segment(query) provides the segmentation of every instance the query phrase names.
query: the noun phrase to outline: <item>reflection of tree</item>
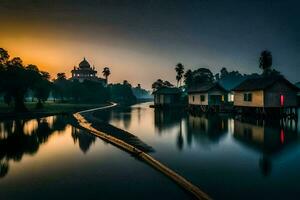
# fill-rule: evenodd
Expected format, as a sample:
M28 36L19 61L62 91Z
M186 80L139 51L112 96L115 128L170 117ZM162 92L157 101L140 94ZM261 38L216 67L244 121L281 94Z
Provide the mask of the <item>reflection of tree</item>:
M86 153L89 149L91 145L92 144L94 143L96 139L93 135L89 134L88 134L84 131L80 129L73 127L72 128L72 136L75 144L78 141L80 149L81 149L83 153Z
M40 145L47 142L49 136L54 132L58 130L54 128L60 127L60 129L64 129L62 125L63 123L66 128L66 118L62 117L49 117L45 118L30 120L23 120L5 121L0 123L0 127L3 127L0 131L5 133L5 137L0 137L0 177L3 177L8 172L9 166L8 164L9 160L20 161L24 154L34 155L38 150ZM49 122L52 118L53 123L52 129ZM24 128L26 123L28 125L25 133L25 128ZM37 122L38 126L35 126L32 124Z
M140 124L141 118L141 107L137 107L137 112L138 120L138 124Z
M0 162L0 178L1 178L5 176L6 176L7 172L8 174L9 166L7 162Z
M186 136L188 145L192 145L191 144L193 140L199 144L203 145L204 144L209 144L217 142L219 142L220 138L228 131L228 120L227 118L223 118L217 115L197 116L190 115L188 116L187 125L188 130Z
M259 161L259 165L261 170L264 175L269 175L272 167L272 160L273 160L284 152L286 153L288 151L282 151L285 147L294 145L298 139L297 131L297 127L293 126L289 123L276 122L266 121L260 121L249 119L245 120L244 121L234 120L234 138L242 144L260 153L261 157Z
M178 149L181 150L183 149L184 143L183 133L182 126L182 120L184 117L185 116L183 111L182 110L174 109L165 109L167 110L161 109L156 109L154 110L154 114L155 120L154 118L155 123L155 127L159 134L161 134L165 132L169 132L168 129L170 129L174 128L178 129L178 132L176 140L176 144Z
M181 121L184 116L184 113L181 111L176 109L170 110L166 110L156 109L154 110L155 122L155 127L159 134L163 133L163 131L164 131L171 128L179 126Z
M128 106L124 107L120 106L115 108L110 110L110 109L97 112L94 113L94 116L100 119L104 122L109 122L110 119L114 119L117 123L123 123L124 128L127 129L130 127L131 121L132 112L133 108Z
M178 122L180 123L180 127L177 138L177 146L179 150L182 150L183 148L184 142L182 134L182 122Z
M262 174L265 176L268 176L270 174L272 165L271 160L267 157L269 156L263 155L261 159L260 157L259 164Z

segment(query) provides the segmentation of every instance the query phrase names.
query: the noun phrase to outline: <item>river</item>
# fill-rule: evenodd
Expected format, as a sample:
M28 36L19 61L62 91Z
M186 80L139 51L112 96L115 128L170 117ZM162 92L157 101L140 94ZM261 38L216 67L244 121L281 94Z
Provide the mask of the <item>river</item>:
M277 123L271 124L255 120L237 120L226 115L218 115L197 117L178 110L160 111L149 108L150 103L142 103L130 107L99 111L98 117L111 124L132 133L154 149L151 155L192 182L215 199L298 199L300 193L297 182L300 178L300 145L298 125L287 123L281 126ZM84 199L191 199L189 195L163 175L146 164L136 159L129 154L71 125L69 116L52 116L39 119L0 121L0 199Z

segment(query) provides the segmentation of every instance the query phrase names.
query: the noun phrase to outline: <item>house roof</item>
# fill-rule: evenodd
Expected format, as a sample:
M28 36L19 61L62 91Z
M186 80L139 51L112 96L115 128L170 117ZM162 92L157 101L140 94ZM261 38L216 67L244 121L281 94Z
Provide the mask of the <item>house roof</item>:
M182 92L179 88L173 87L162 87L157 90L152 93L154 94L181 94Z
M226 88L225 90L219 83L204 83L206 84L201 84L191 87L188 91L188 93L202 93L207 92L213 89L216 89L226 92Z
M251 78L247 79L232 90L235 91L247 91L260 90L264 90L268 88L277 82L284 82L291 87L296 90L300 90L295 85L291 83L286 79L282 76L273 76L263 77L264 76L257 78Z

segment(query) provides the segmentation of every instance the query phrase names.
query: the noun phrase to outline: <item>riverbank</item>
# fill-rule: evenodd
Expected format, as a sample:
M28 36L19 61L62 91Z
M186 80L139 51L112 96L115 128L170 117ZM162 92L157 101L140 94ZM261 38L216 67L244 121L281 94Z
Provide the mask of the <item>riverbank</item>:
M111 103L95 104L86 104L66 103L46 102L41 109L36 109L36 103L34 102L28 102L27 101L26 106L28 108L28 112L18 113L14 112L12 106L7 106L6 104L0 103L0 119L19 119L44 117L52 115L67 114L72 114L79 111L91 109L111 105Z

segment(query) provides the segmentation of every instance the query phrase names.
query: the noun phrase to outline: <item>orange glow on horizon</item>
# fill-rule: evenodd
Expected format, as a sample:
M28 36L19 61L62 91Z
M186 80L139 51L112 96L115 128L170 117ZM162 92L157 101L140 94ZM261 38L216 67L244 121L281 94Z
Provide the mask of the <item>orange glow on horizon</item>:
M55 78L57 73L64 72L69 77L74 66L78 66L79 63L85 56L92 67L94 65L97 71L97 76L102 77L102 73L103 67L107 66L110 67L112 73L109 78L109 82L123 82L123 80L127 80L134 86L141 82L144 88L150 88L152 82L159 78L167 79L170 74L166 68L162 66L159 60L155 59L150 55L146 55L141 53L118 47L93 44L79 42L71 38L68 40L56 40L52 38L30 38L32 37L12 38L10 37L0 42L2 46L1 47L7 50L11 57L19 57L23 60L24 65L33 64L37 65L40 70L49 72L51 76L51 79ZM149 79L149 74L152 74L153 79ZM165 66L172 65L170 64L165 64ZM145 65L145 60L147 64Z

